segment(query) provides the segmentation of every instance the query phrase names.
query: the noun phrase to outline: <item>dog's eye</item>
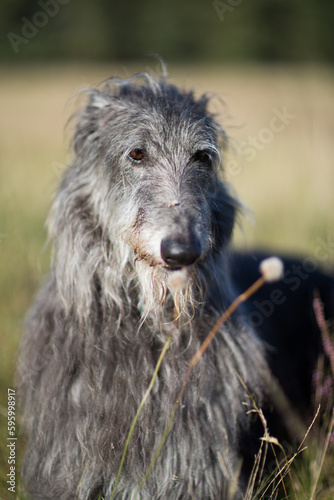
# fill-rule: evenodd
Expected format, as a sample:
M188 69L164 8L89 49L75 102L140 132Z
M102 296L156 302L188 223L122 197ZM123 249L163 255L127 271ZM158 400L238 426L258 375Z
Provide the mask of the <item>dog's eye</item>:
M144 150L140 149L133 149L129 154L130 159L136 163L141 163L143 162L145 158L145 154Z
M212 162L211 158L207 152L205 151L200 150L196 152L195 152L192 157L193 161L204 164L204 165L211 166Z

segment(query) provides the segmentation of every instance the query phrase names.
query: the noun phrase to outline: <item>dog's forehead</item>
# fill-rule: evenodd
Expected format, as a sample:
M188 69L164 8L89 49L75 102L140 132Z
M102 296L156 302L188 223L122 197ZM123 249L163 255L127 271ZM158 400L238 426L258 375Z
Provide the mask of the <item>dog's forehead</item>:
M203 120L194 120L190 117L171 114L165 117L158 113L150 111L145 111L145 118L140 121L134 121L132 130L128 138L131 137L133 147L143 148L153 154L164 154L168 155L173 152L181 157L182 154L187 155L191 154L200 149L217 149L216 135L214 129L206 124Z
M156 81L137 86L136 82L122 81L120 85L108 86L98 92L93 92L91 106L87 108L89 113L93 109L93 118L99 116L100 133L104 143L112 144L114 151L119 150L123 155L134 149L145 149L153 155L177 153L189 156L201 149L216 151L222 146L225 134L207 108L209 98L205 95L196 97L192 91L182 90L175 86ZM84 121L85 128L84 133L87 129Z
M153 148L154 144L175 146L175 140L179 145L183 144L185 148L204 147L208 143L212 144L216 142L216 125L213 119L206 111L206 105L194 99L191 93L180 93L176 90L174 94L166 92L156 96L147 95L149 96L142 95L140 100L128 101L128 112L133 119L131 124L131 128L135 136L137 136L139 141L149 142Z

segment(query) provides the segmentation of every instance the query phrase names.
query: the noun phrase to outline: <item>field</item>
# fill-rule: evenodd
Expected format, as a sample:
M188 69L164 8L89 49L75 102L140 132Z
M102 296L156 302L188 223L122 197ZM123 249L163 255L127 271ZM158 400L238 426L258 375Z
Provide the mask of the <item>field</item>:
M209 91L223 100L214 97L212 104L230 138L230 148L226 155L226 177L247 209L234 238L234 244L242 248L263 247L286 252L313 256L320 241L327 243L328 257L322 263L326 268L334 265L334 166L334 101L333 70L321 67L176 67L169 67L171 81L188 88L193 87L197 93ZM1 430L0 453L0 499L19 498L7 491L7 392L13 385L17 349L24 315L48 269L50 251L44 248L46 237L44 223L54 191L67 159L66 138L63 130L76 102L75 92L79 88L96 83L113 74L127 76L138 70L158 71L153 61L152 67L73 66L67 65L0 69L0 257L0 342L0 408ZM314 498L331 500L334 496L334 460L328 455L323 470L322 487ZM311 498L297 489L295 499L304 500ZM16 449L18 461L22 448L19 438ZM305 460L305 470L310 464Z

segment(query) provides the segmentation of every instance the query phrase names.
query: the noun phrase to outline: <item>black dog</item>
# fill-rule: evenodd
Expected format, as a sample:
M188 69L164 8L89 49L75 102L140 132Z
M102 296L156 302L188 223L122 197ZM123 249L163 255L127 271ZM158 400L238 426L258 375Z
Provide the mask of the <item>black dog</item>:
M268 360L272 371L277 378L293 406L303 415L312 416L314 408L312 408L313 380L318 360L320 355L327 357L324 351L320 330L315 315L313 304L314 299L317 295L323 304L325 318L330 321L334 319L334 276L323 270L319 262L314 258L305 258L281 255L280 257L284 263L285 274L283 279L275 283L269 283L256 292L252 298L244 305L244 318L258 333L266 348ZM268 256L268 252L262 251L234 252L231 262L232 278L237 292L241 293L257 279L259 263Z

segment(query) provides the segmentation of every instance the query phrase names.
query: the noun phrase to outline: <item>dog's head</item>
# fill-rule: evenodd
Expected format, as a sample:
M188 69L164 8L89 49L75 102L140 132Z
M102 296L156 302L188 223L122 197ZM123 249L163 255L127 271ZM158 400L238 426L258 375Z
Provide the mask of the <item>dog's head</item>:
M148 302L151 308L154 301L163 302L171 275L182 268L188 280L211 255L222 252L232 233L237 204L220 178L222 155L226 142L225 134L207 108L208 96L195 98L193 92L182 91L164 80L160 81L147 74L140 74L129 80L110 79L96 89L88 90L89 102L78 117L73 141L74 161L67 178L85 193L86 203L97 224L112 242L122 242L122 254L127 258L119 258L119 268L131 259L143 283L146 279L145 295L149 295L149 289L159 289Z

